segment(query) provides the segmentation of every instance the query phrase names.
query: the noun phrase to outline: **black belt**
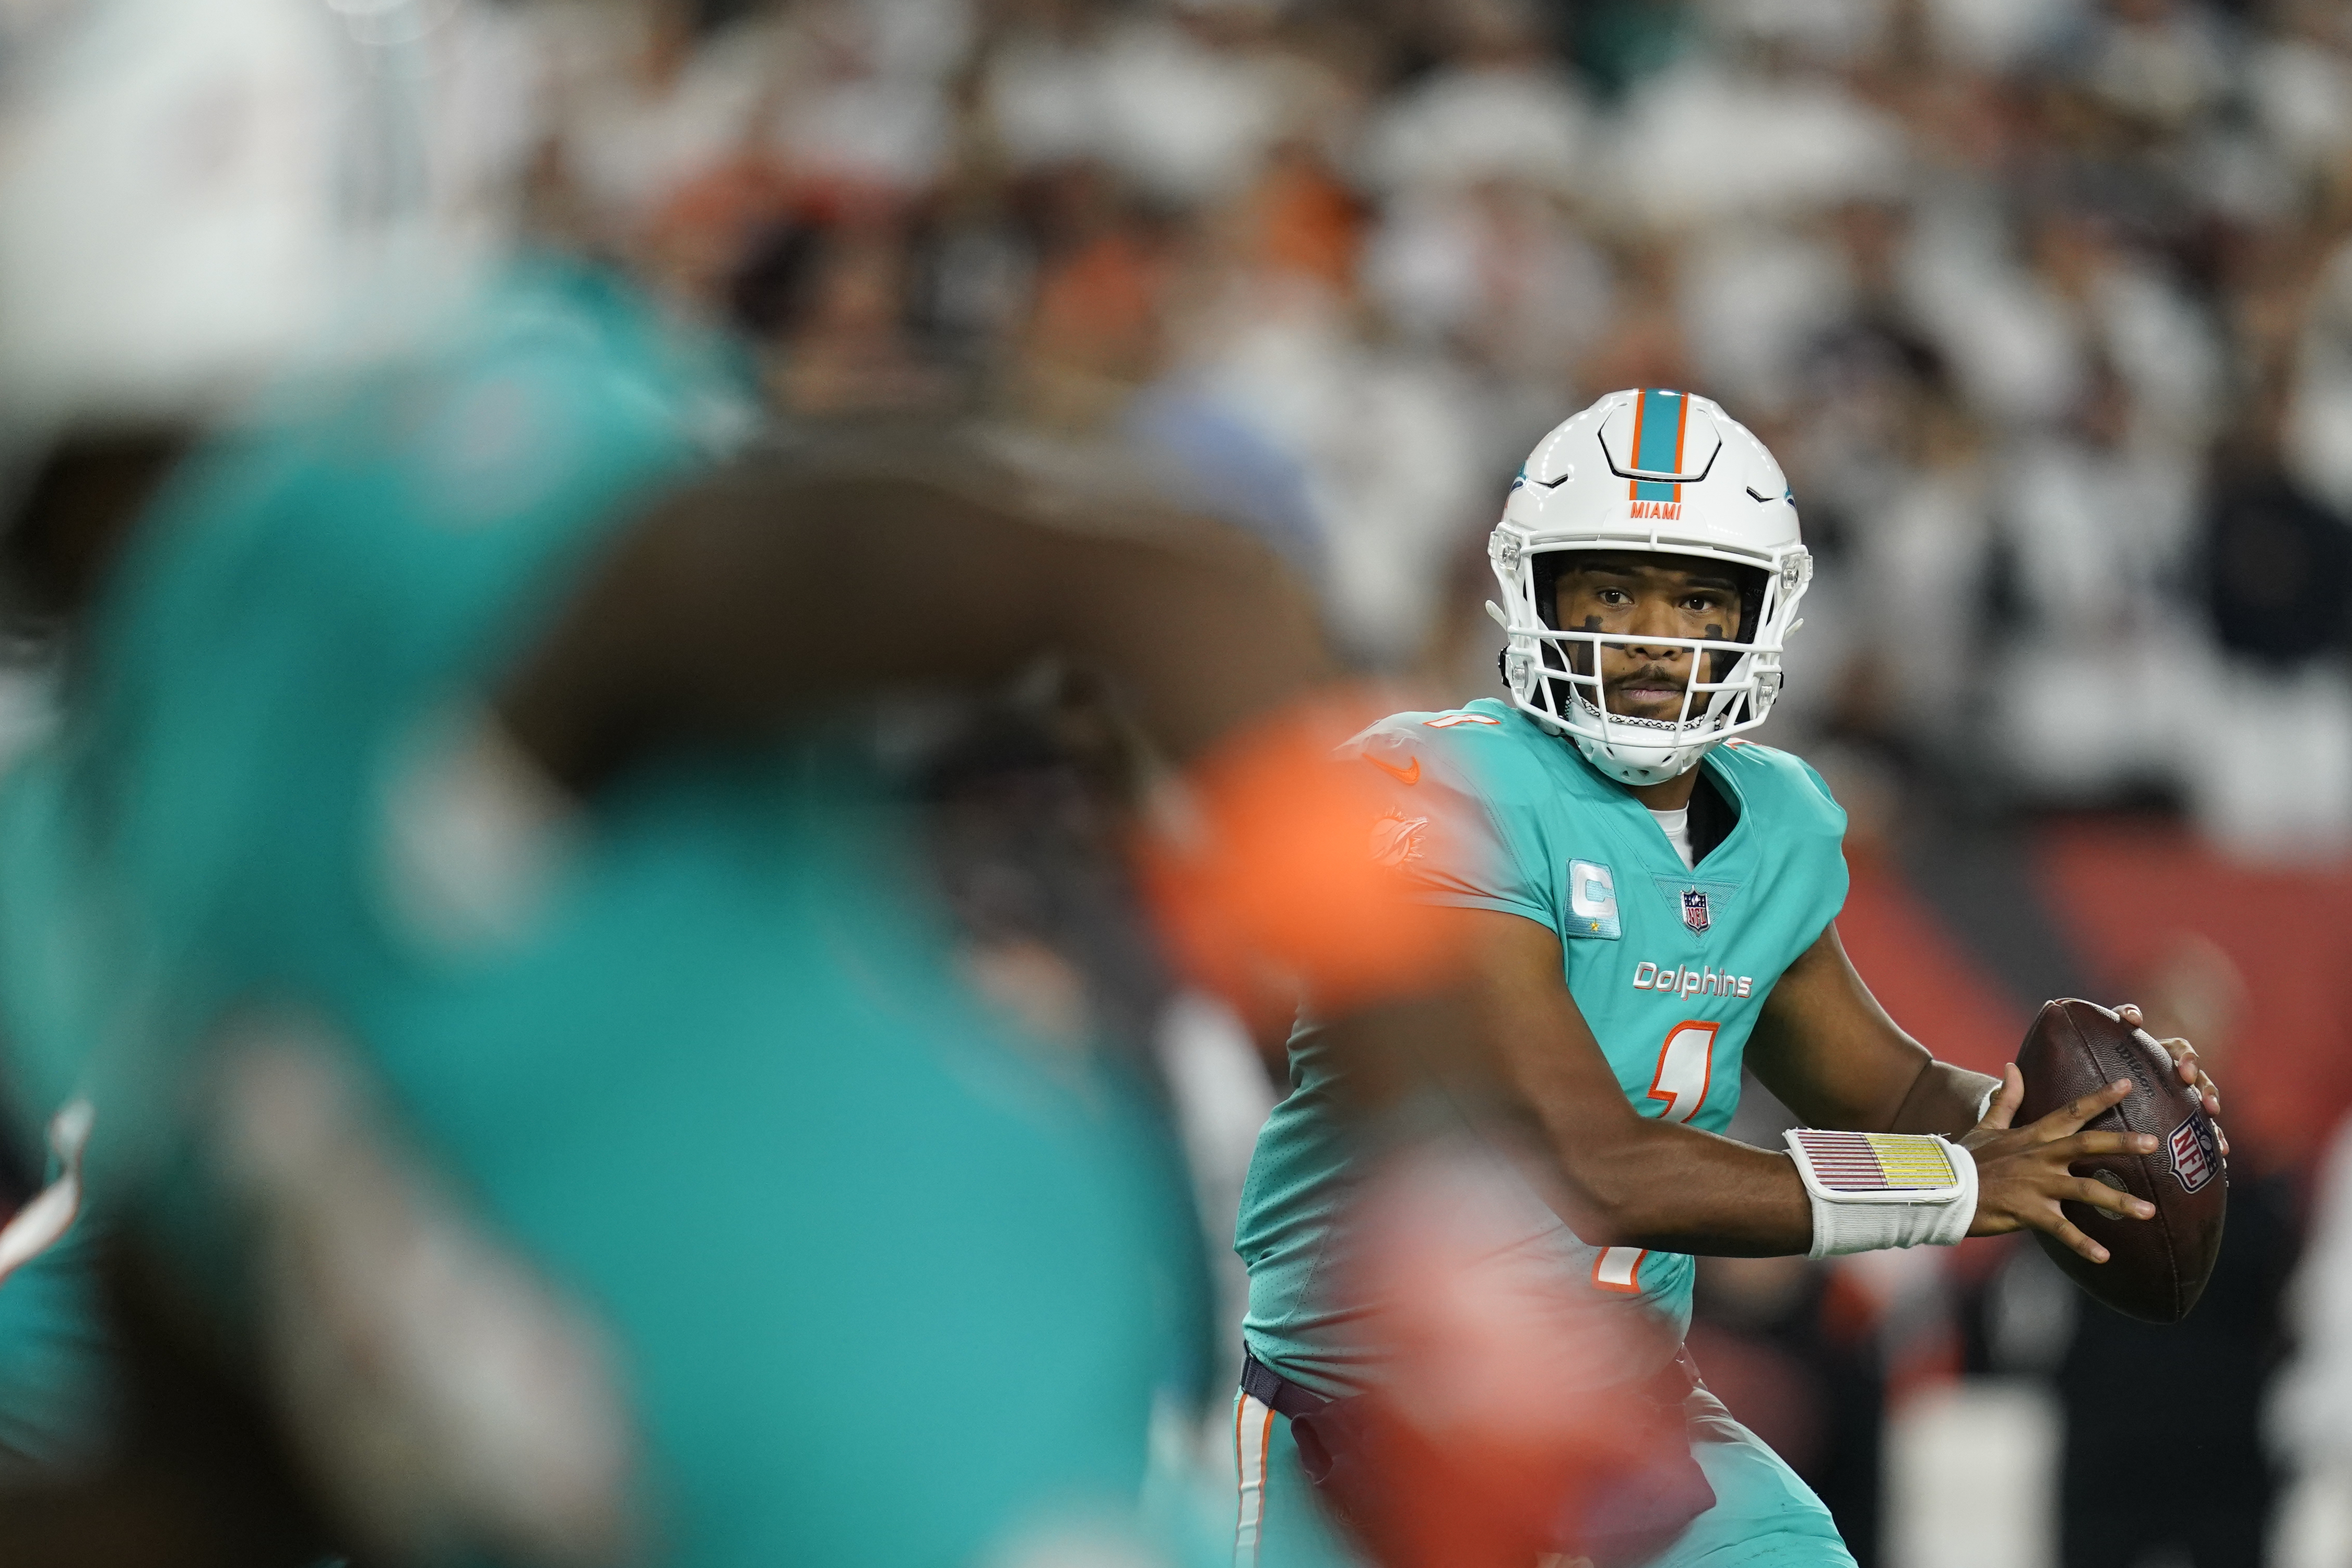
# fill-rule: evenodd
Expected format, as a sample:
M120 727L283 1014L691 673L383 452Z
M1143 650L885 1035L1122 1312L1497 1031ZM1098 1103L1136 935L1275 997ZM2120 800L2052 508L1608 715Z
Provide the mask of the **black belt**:
M1240 1383L1243 1392L1283 1416L1293 1418L1314 1414L1333 1401L1299 1386L1265 1364L1245 1348Z

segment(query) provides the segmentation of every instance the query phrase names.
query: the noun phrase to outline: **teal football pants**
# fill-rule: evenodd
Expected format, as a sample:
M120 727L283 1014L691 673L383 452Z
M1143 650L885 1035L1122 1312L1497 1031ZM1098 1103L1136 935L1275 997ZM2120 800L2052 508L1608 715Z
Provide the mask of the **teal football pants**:
M1646 1568L1855 1568L1826 1508L1775 1453L1742 1427L1737 1440L1700 1442L1693 1450L1718 1500ZM1321 1513L1298 1458L1288 1419L1247 1395L1238 1395L1234 1427L1238 1499L1234 1568L1362 1568Z

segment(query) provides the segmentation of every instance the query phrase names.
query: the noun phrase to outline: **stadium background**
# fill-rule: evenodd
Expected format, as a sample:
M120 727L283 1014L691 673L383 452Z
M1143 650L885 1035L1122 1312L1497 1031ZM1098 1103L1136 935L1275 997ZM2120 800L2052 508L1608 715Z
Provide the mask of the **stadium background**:
M1846 945L1891 1011L1945 1057L1996 1071L2044 996L2130 997L2221 1056L2241 1214L2271 1214L2237 1255L2239 1314L2176 1344L2179 1383L2152 1394L2185 1424L2234 1400L2249 1423L2301 1309L2305 1358L2279 1376L2325 1393L2329 1314L2281 1291L2352 1092L2352 7L2323 0L333 0L355 29L402 34L449 104L426 154L478 215L616 258L685 310L735 323L782 419L971 407L1125 439L1213 508L1262 531L1317 581L1360 664L1454 703L1493 687L1483 540L1512 471L1536 435L1603 390L1644 383L1707 392L1760 434L1787 466L1821 570L1770 739L1814 760L1853 813ZM2024 1245L1983 1242L1933 1260L1906 1254L1710 1267L1694 1346L1713 1384L1830 1496L1865 1563L2057 1563L2062 1432L2140 1421L2069 1381L2098 1328ZM2314 1393L2269 1427L2287 1487L2273 1562L2351 1561L2351 1403ZM1188 1078L1213 1214L1265 1101L1196 1018ZM2184 1448L2184 1473L2113 1481L2188 1511L2216 1464L2272 1507L2260 1461ZM1777 1131L1759 1092L1742 1130ZM2238 1361L2189 1366L2227 1338Z

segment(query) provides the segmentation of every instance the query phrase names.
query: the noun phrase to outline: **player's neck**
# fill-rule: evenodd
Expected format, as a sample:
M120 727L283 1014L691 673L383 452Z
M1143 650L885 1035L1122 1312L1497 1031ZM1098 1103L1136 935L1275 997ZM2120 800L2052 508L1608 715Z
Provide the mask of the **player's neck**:
M1686 809L1698 781L1699 767L1696 765L1675 778L1659 783L1647 785L1623 785L1628 791L1652 811L1666 811Z

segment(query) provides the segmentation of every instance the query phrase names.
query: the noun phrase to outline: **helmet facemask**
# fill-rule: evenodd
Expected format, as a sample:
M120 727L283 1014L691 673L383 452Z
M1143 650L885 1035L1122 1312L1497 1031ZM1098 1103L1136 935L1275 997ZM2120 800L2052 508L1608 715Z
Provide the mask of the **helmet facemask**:
M1780 689L1781 642L1810 573L1706 548L1632 547L1622 541L1528 549L1515 565L1517 582L1502 672L1517 705L1575 743L1589 760L1620 783L1661 783L1687 770L1719 741L1761 726ZM1557 584L1561 570L1576 554L1640 555L1721 565L1738 585L1739 620L1729 638L1676 637L1626 632L1565 630L1557 623ZM1604 650L1632 647L1688 651L1681 668L1682 701L1674 716L1653 718L1612 711L1604 678Z

